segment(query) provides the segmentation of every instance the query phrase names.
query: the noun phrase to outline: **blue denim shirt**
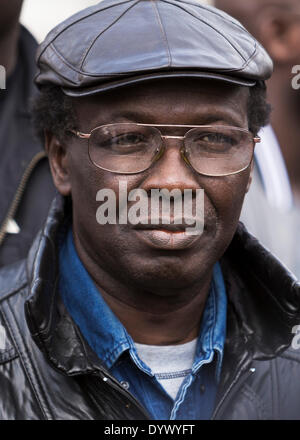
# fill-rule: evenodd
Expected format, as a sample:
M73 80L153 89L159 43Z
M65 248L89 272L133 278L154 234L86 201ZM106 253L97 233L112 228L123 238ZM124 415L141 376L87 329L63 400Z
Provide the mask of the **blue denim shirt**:
M215 264L211 288L205 306L197 344L194 362L191 370L182 383L175 400L171 398L158 381L150 369L138 356L133 340L119 320L106 303L81 262L76 251L73 240L72 230L69 231L60 249L60 291L64 303L68 311L91 347L103 362L114 377L139 400L154 420L204 420L210 418L214 409L217 387L221 370L226 329L226 316L227 302L225 288L222 273L219 264Z

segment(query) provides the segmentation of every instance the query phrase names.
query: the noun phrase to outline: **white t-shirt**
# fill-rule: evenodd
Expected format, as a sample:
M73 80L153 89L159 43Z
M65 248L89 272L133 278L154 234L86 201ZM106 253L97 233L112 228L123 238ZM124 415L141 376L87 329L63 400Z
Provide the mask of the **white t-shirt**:
M191 373L193 363L197 344L197 337L195 339L187 343L179 345L161 346L157 346L135 343L136 349L139 357L150 369L167 393L175 400L178 391L185 377Z

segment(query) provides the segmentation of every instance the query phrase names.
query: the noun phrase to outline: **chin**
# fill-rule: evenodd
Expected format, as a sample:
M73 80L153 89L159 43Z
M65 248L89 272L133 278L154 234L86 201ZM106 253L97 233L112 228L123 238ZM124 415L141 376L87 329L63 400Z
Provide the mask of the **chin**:
M157 258L155 261L151 259L144 261L142 265L136 265L133 273L129 268L128 275L128 282L136 284L145 289L181 289L186 288L205 277L208 271L213 264L208 261L204 264L199 256L195 255L191 258L186 259L182 258L169 256Z

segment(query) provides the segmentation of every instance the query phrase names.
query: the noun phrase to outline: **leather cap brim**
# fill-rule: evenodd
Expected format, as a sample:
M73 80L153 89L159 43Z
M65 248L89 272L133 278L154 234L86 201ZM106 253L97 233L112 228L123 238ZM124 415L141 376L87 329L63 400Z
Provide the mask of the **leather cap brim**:
M89 96L119 88L144 82L154 80L165 78L197 78L215 80L235 85L251 87L255 85L257 81L254 80L209 72L189 71L177 71L175 72L158 72L137 76L126 77L120 80L112 81L88 88L70 88L62 87L63 92L68 96L73 97L78 97Z

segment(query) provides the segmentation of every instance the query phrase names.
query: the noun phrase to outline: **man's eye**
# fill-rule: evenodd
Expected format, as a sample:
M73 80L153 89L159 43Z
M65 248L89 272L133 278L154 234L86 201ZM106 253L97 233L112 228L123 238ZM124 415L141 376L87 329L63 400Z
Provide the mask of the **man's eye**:
M206 151L207 152L223 154L230 151L234 148L239 146L240 140L236 137L230 134L224 133L217 133L207 132L198 135L193 141L194 147L198 150L202 152Z
M219 133L207 133L203 135L197 140L210 144L215 145L232 146L236 145L236 139L234 139L234 137L229 136L225 134Z
M109 150L116 150L121 152L121 149L124 153L127 151L129 152L138 149L144 149L148 142L146 137L142 134L138 133L124 133L122 134L108 135L100 137L96 140L95 145L99 148L103 148Z
M127 146L143 144L145 144L146 140L144 135L134 133L130 133L128 134L124 134L116 136L110 140L112 145Z

